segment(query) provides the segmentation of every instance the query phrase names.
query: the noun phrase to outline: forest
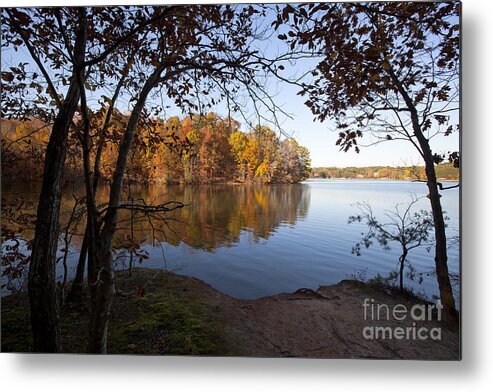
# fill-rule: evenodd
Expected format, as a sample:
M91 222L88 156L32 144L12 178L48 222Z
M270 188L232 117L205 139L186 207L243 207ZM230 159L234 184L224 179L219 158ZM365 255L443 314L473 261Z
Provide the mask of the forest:
M372 166L370 167L346 167L342 168L336 167L314 167L311 172L311 177L316 178L353 178L376 179L409 180L422 180L426 179L425 166L394 167L390 166ZM459 168L455 167L453 163L443 163L436 166L436 174L438 179L450 181L459 181Z
M184 183L188 184L232 182L281 183L297 183L307 178L311 171L309 151L292 138L283 138L267 126L258 126L248 132L241 131L239 122L229 118L222 118L213 112L205 115L193 115L182 118L175 116L166 120L150 119L136 132L125 176L125 180L131 183L146 184L153 183L176 184ZM2 123L2 179L7 182L11 179L39 182L42 177L42 166L50 133L50 126L34 118L21 121L4 119ZM108 129L108 134L100 160L101 180L110 180L113 167L116 163L119 139L123 131L122 126L128 121L128 117L114 111L115 124ZM74 140L68 147L69 151L66 158L67 180L83 176L83 158ZM96 118L102 119L108 108L104 106L99 113L91 114ZM94 157L90 162L94 165Z

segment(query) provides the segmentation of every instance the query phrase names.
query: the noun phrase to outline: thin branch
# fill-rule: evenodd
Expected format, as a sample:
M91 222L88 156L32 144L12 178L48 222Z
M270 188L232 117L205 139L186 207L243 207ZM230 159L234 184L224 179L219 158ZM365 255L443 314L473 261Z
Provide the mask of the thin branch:
M132 29L126 34L118 39L108 48L99 55L91 60L85 61L83 65L86 66L94 65L102 61L115 50L118 46L127 41L133 36L145 27L154 23L168 16L174 12L180 6L170 6L158 15L155 16L149 19L137 26Z
M11 11L6 7L6 11L14 28L20 36L27 48L33 59L36 63L44 77L48 85L50 92L51 97L56 101L58 107L62 107L62 103L58 95L55 87L48 73L41 60L35 51L28 38L17 22Z

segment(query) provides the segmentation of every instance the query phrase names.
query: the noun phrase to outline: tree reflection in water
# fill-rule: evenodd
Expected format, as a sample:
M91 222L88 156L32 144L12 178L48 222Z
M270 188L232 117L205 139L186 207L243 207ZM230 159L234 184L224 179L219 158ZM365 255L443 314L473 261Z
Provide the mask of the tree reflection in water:
M143 200L147 205L158 204L171 200L180 201L187 205L183 208L168 213L165 221L151 219L143 214L136 213L133 220L133 238L135 243L152 245L158 242L166 242L172 245L177 245L182 242L196 249L211 251L220 247L229 247L239 241L241 233L245 231L251 233L253 240L266 239L273 235L280 225L295 225L298 220L306 218L310 201L310 188L304 184L286 185L222 185L172 186L152 185L148 187L134 186L130 188L131 195L124 195L123 199ZM24 213L35 213L38 188L29 184L17 184L3 188L4 203L14 205L22 198L26 200ZM64 230L69 220L74 204L74 195L83 195L83 186L68 185L62 197L60 232ZM131 212L122 209L114 242L115 249L126 245L131 237ZM82 219L75 228L72 244L75 248L80 249L85 223ZM22 237L28 241L33 237L32 224L22 228ZM99 194L100 200L107 200L109 187L101 187Z

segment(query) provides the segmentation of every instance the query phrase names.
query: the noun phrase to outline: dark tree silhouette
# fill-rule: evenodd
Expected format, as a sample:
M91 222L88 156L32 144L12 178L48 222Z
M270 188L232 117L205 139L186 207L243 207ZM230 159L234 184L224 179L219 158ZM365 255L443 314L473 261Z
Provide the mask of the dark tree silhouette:
M97 7L30 9L4 9L1 14L6 20L3 45L14 50L23 47L27 49L38 69L31 75L23 63L1 75L4 82L2 114L7 117L27 118L33 115L54 119L45 158L42 191L40 195L29 277L29 291L35 351L61 351L58 302L54 270L59 234L60 195L63 182L69 135L73 136L81 148L86 196L87 226L78 277L73 288L75 297L79 296L87 252L88 282L90 288L92 311L88 348L89 352L106 352L107 326L114 288L113 275L112 242L118 219L123 182L130 151L136 138L136 131L152 120L151 113L159 112L159 105L147 102L158 94L164 95L186 113L196 112L200 114L224 100L232 111L242 112L246 98L250 100L261 119L261 106L272 114L279 110L266 90L263 75L270 71L262 64L263 55L250 44L261 35L253 17L264 12L262 6L224 6L136 7ZM114 107L123 87L132 109L115 141L118 146L116 164L112 173L109 199L102 209L96 203L97 182L99 178L101 151L106 143L108 126L117 114ZM107 108L102 125L97 112L88 104L90 92L113 90L112 98L102 96ZM37 83L38 73L43 76L44 82ZM275 62L270 59L269 63L272 68Z
M317 48L326 55L312 71L311 78L302 84L300 94L307 97L306 104L318 120L323 121L329 117L335 119L339 133L336 144L346 151L352 148L359 152L358 139L369 133L375 140L372 144L399 139L407 141L418 151L425 163L426 180L433 217L436 242L435 251L435 263L441 299L447 317L454 320L457 314L448 272L446 235L435 165L447 158L458 167L460 158L459 152L433 152L429 141L438 135L447 136L458 130L459 66L459 29L460 3L448 2L410 2L406 3L383 2L379 3L315 3L296 6L287 5L279 10L275 27L288 23L289 32L278 36L294 48L310 50Z
M364 234L361 240L353 247L352 252L359 256L361 255L361 247L369 248L375 240L385 250L390 250L390 242L397 242L401 248L401 253L398 264L399 288L402 292L404 289L403 279L405 266L408 261L409 252L414 249L424 245L430 245L429 240L430 232L433 227L433 217L431 213L425 210L412 211L413 206L421 199L412 195L410 203L402 208L402 204L395 205L394 209L386 211L385 214L387 221L383 222L379 221L375 215L370 204L366 203L359 203L355 205L360 209L360 214L349 217L348 223L363 222L368 226L368 232Z

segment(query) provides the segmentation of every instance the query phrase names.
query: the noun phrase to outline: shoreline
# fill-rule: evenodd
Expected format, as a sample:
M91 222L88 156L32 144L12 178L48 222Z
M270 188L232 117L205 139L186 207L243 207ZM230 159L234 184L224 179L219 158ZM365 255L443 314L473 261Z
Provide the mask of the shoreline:
M381 304L392 306L402 304L409 306L430 304L410 295L401 295L389 287L349 280L344 280L334 285L322 286L317 290L300 289L292 293L284 293L251 300L236 299L215 289L201 280L159 270L135 269L130 276L126 270L116 272L116 292L109 329L108 352L123 354L233 356L268 357L416 359L460 359L459 326L450 326L435 320L422 323L427 328L441 328L441 341L406 339L367 340L362 333L369 325L397 328L412 328L410 321L387 320L370 322L363 318L363 304L366 298L371 298ZM2 351L29 352L30 339L28 306L26 292L2 298ZM74 307L64 306L62 313L62 335L66 352L84 352L89 311L85 305Z
M222 181L195 183L182 183L178 182L174 183L168 183L160 181L155 181L144 183L133 181L129 185L136 186L147 187L154 186L177 187L227 186L281 186L297 185L316 182L345 181L375 181L418 182L426 183L423 181L419 181L408 179L375 178L344 177L322 178L314 177L316 178L308 178L299 182L293 183L274 182L266 183L251 181L242 182L238 181ZM1 178L2 189L12 187L16 182L17 180ZM461 183L460 179L452 179L438 178L437 181L443 183ZM38 186L41 185L41 180L31 179L33 180L21 180L27 183ZM64 184L64 188L72 183L68 181ZM106 184L106 181L102 181L101 184Z
M339 177L335 178L309 178L301 182L314 182L319 181L323 182L335 180L354 180L359 181L357 180L372 181L389 181L410 182L419 182L426 183L423 181L419 181L408 179L402 179L380 178L369 178L344 177ZM451 182L460 183L459 179L456 180L439 178L436 180L439 182Z

